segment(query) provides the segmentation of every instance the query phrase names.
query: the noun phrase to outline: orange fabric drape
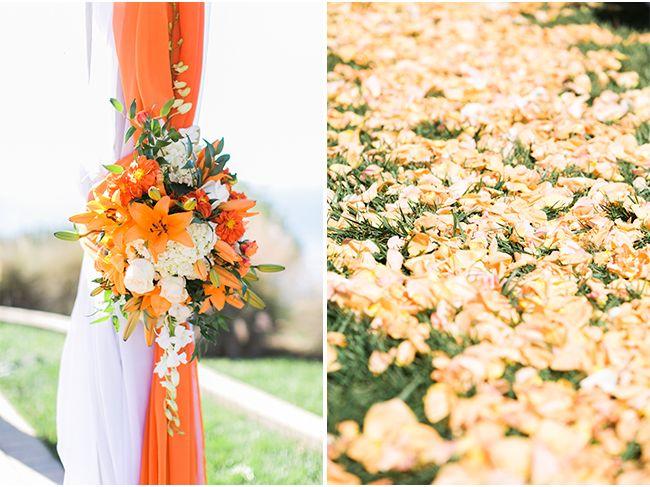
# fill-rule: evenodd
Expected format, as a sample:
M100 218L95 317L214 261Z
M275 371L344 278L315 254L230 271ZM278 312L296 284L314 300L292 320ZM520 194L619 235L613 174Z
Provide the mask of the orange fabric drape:
M186 83L191 91L183 96L184 102L192 103L192 107L186 114L174 116L172 123L176 128L185 128L193 123L200 86L203 55L204 23L204 3L154 3L136 2L132 3L115 3L113 9L113 28L125 107L130 106L132 99L136 101L138 111L147 110L156 116L162 106L175 95L173 80ZM177 391L177 401L182 434L168 435L164 406L165 392L157 375L153 374L143 441L140 484L200 484L206 482L203 429L196 366L196 361L179 366L180 381ZM189 68L181 74L172 74L172 65L180 60ZM162 351L155 343L154 363L158 361ZM186 351L188 358L192 354L193 344ZM170 38L169 23L175 25ZM176 47L170 55L170 41ZM171 22L176 14L178 22Z

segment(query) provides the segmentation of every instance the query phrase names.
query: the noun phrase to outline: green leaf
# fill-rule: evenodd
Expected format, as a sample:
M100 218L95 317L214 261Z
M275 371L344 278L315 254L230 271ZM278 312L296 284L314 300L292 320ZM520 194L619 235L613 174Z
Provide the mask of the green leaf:
M261 310L265 308L266 306L263 300L254 292L249 288L248 288L243 295L243 299L249 304L253 307Z
M67 241L75 241L79 240L80 236L77 232L69 231L58 231L54 233L54 236L59 239Z
M222 171L226 163L230 158L230 155L226 154L223 154L216 159L216 164L215 169L216 173L218 173Z
M135 132L136 128L134 126L130 126L125 135L124 142L126 143L132 137Z
M90 322L90 324L95 324L103 322L108 320L110 317L109 315L105 315Z
M206 142L205 151L205 159L206 167L211 168L212 168L216 154L214 147L208 140L204 139L205 144Z
M103 167L113 174L117 174L118 175L123 173L125 169L121 166L116 164L112 164L110 165L104 165Z
M118 100L114 98L110 98L110 102L117 111L121 113L123 112L124 108L121 102Z
M117 316L116 315L112 315L111 318L112 324L115 330L115 332L119 332L119 321Z
M131 104L129 110L129 118L132 119L135 117L137 107L135 99L134 99Z
M278 272L285 270L285 267L281 265L271 264L261 264L254 267L261 272L271 273Z
M220 154L222 152L224 145L224 138L222 138L218 143L216 150L216 154Z
M160 114L161 116L166 117L168 116L171 110L173 104L175 100L172 98L165 103L161 109Z
M187 143L187 147L186 145L187 152L186 154L189 159L193 154L193 145L189 135L186 135Z
M211 282L213 286L218 287L220 286L220 279L218 274L216 271L216 269L212 268L209 273L209 277Z

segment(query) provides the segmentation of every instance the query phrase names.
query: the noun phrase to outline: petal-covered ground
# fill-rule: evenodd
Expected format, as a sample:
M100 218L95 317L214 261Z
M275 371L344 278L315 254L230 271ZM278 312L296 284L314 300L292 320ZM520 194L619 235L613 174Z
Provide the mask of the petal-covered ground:
M334 483L471 483L650 482L650 33L607 23L605 7L521 4L509 5L417 4L330 4L328 34L328 372L329 482Z

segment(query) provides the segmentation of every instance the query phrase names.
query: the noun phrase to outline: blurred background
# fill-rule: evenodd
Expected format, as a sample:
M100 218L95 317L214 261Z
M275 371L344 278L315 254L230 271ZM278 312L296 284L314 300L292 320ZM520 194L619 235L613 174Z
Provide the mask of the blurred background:
M313 22L294 23L289 30L269 21L284 11L304 19L315 18L313 8L299 4L253 4L221 3L210 6L210 32L198 125L206 138L225 137L225 151L231 154L230 169L239 175L240 187L257 200L260 213L249 225L249 235L260 243L256 263L281 263L288 269L283 273L265 275L258 288L269 307L263 312L244 311L233 315L232 328L209 353L231 357L287 354L318 358L322 355L322 197L324 173L321 169L322 123L324 112L321 72L322 59L306 39L313 38ZM79 189L80 167L89 164L82 155L88 151L84 146L84 97L87 91L84 3L40 4L35 15L33 5L5 3L0 21L0 46L20 46L20 50L2 48L5 67L0 86L5 94L3 108L8 138L2 156L3 175L0 179L0 305L4 305L69 314L74 301L81 259L81 248L75 243L61 242L52 237L52 231L70 228L67 217L82 210L84 199ZM104 108L108 114L112 110L107 99ZM113 161L89 161L104 165Z

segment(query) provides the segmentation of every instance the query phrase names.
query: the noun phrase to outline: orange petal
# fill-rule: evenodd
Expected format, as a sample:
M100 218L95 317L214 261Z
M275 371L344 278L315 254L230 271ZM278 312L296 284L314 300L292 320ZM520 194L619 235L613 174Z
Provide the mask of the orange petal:
M241 261L242 259L227 242L219 239L215 244L214 247L217 252L223 259L229 263L233 263Z
M69 219L70 222L81 224L86 224L90 222L94 219L95 219L96 215L94 212L86 212L88 213L83 213L71 216Z
M189 234L185 229L181 231L171 232L169 234L169 239L177 242L188 247L194 247L194 243Z
M127 230L124 236L124 239L127 243L140 238L146 238L146 234L145 236L140 228L140 227L134 225Z
M132 203L129 207L129 211L132 217L136 224L144 228L150 227L153 219L153 213L151 209L146 205L141 203Z
M176 213L168 216L167 219L168 226L172 227L176 229L180 229L185 230L190 225L193 218L193 212L183 212L181 213Z
M167 196L163 196L156 204L154 207L154 211L159 214L167 215L169 211L169 207L171 202L171 199Z
M220 209L224 211L242 211L247 210L255 206L256 202L252 200L244 199L238 199L234 200L231 200L224 203L219 206Z
M238 309L241 309L244 305L244 304L238 296L234 295L229 295L226 299L227 302L232 306Z
M199 310L199 314L200 312L201 314L206 312L211 308L211 304L209 299L205 299L202 304Z
M155 240L148 242L149 249L153 257L157 260L157 256L161 253L165 251L168 239L167 235L163 235Z

